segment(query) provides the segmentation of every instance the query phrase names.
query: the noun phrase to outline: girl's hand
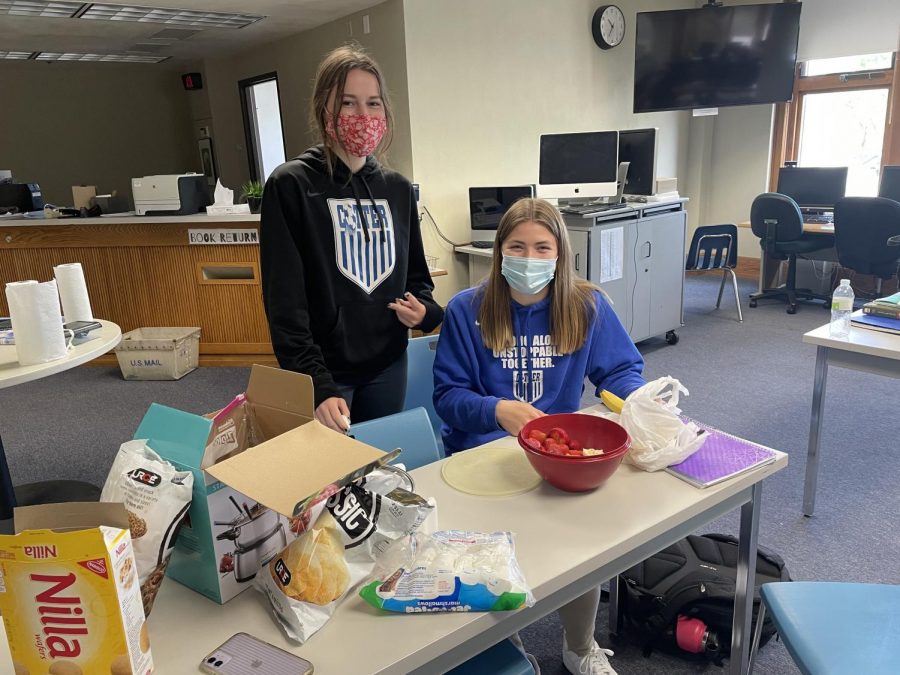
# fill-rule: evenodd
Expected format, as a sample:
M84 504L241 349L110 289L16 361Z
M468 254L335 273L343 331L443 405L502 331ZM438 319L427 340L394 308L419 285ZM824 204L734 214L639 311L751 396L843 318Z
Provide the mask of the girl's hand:
M349 428L348 423L350 412L346 402L343 398L337 397L331 397L324 400L315 410L315 418L324 425L332 429L341 433L346 433Z
M393 302L388 304L388 308L395 312L399 321L405 326L409 328L413 328L419 325L425 317L426 311L425 307L415 296L406 291L403 298L398 298Z
M509 433L513 435L518 435L522 428L528 422L539 417L545 416L545 413L537 409L531 405L520 401L502 400L497 405L495 414L498 424Z

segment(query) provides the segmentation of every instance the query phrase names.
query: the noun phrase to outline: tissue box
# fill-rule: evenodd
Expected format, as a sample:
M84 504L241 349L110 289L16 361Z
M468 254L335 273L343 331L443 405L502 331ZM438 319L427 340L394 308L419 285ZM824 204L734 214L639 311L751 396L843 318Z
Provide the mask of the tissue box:
M243 203L244 204L220 205L211 205L206 207L207 215L212 216L226 215L249 214L251 213L249 204Z

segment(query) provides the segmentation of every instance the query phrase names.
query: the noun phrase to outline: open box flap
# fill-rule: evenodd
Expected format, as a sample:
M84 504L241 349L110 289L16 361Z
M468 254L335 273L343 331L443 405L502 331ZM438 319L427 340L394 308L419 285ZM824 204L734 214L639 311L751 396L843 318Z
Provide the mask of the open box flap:
M115 527L121 529L129 529L128 515L123 504L111 502L70 502L64 503L35 505L14 508L14 522L16 534L29 530L52 530L60 532L87 529L102 526Z
M329 429L314 420L211 467L207 470L209 474L243 494L288 517L300 514L309 506L310 499L330 485L341 486L366 474L378 466L396 457L399 451L386 453Z
M312 378L308 375L286 370L255 364L252 368L246 392L246 397L254 407L271 408L295 414L304 417L307 422L314 417L315 406L314 399L314 388Z
M169 460L187 467L196 468L200 467L213 423L210 419L158 404L152 403L135 433L134 439L147 439L149 446L159 454Z

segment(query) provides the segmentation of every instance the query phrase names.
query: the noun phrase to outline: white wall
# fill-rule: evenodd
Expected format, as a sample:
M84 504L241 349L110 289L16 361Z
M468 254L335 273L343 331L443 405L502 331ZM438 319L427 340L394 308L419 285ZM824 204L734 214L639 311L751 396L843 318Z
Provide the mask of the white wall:
M659 126L659 176L680 176L686 173L688 113L632 114L635 12L693 6L691 2L640 0L621 4L627 21L626 38L619 47L603 52L592 42L590 20L599 3L586 0L559 2L534 0L404 0L404 9L414 181L421 183L421 197L445 234L457 243L470 240L467 187L538 182L539 134ZM468 283L466 261L438 239L427 219L422 223L427 253L439 256L439 264L451 273L436 280L438 299L445 301Z
M897 48L900 35L900 0L804 0L801 15L801 28L799 54L800 60L846 56L892 51Z

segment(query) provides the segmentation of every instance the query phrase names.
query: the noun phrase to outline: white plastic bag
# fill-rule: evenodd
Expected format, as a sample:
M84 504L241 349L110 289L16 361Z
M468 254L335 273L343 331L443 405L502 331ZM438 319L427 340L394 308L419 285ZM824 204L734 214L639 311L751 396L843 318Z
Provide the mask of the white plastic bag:
M694 422L685 423L679 416L680 410L677 406L680 394L689 395L688 390L675 378L667 376L647 383L627 397L620 414L620 423L631 436L632 446L626 457L627 461L647 471L656 471L684 460L701 447L707 438Z

